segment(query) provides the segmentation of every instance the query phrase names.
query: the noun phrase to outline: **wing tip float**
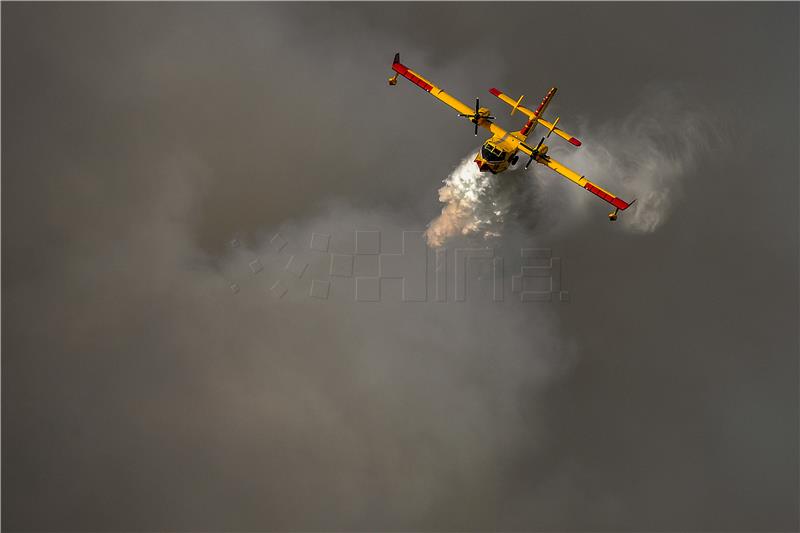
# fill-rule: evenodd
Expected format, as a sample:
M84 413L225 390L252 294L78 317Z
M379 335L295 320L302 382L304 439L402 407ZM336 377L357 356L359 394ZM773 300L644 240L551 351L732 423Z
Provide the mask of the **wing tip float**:
M627 203L618 198L615 198L622 204L624 204L624 207L620 207L615 204L611 204L615 206L615 210L608 214L609 221L617 221L619 211L623 211L634 204L636 202L636 198L629 203Z

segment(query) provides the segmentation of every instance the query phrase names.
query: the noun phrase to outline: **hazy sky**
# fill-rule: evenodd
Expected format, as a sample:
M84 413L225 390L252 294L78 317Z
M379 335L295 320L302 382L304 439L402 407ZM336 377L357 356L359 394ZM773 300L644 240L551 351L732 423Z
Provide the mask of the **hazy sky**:
M798 530L798 3L713 3L190 4L2 3L2 390L2 527L8 531L418 530L767 531ZM355 302L353 277L330 276L334 261L350 261L354 275L375 276L377 258L353 254L356 231L380 231L382 253L400 253L402 230L422 230L442 209L437 190L481 141L453 111L409 83L385 84L396 50L403 61L469 104L478 95L507 128L523 123L486 91L494 86L534 103L554 84L560 89L550 113L585 141L579 152L552 140L558 156L623 197L642 201L610 225L602 202L550 172L511 172L496 185L506 217L496 238L460 237L447 246L452 285L455 247L492 247L507 269L504 302L492 302L487 265L470 264L467 301L456 303L451 285L444 301L403 302L398 280L382 282L382 302ZM565 301L522 303L511 289L511 272L522 248L548 248L560 261ZM328 299L310 297L312 279L328 283ZM327 251L310 237L330 234Z

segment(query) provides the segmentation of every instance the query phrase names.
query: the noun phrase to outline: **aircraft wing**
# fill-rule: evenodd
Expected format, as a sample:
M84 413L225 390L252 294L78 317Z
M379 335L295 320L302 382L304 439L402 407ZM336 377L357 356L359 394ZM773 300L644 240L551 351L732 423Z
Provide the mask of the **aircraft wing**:
M533 157L538 163L543 164L574 183L601 198L619 210L626 210L633 202L629 203L597 185L555 160L545 154L541 154L529 146L525 143L520 143L519 150Z
M471 115L475 113L475 110L449 94L406 66L399 62L399 54L396 54L392 67L393 70L413 83L462 114Z

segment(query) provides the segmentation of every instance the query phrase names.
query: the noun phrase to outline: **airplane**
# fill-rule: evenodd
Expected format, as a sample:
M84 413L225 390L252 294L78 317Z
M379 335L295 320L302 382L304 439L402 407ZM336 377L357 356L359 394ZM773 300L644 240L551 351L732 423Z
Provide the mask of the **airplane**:
M474 160L481 172L489 171L494 174L502 172L518 162L520 151L529 156L525 169L534 161L549 168L612 205L615 209L607 215L610 221L617 220L619 212L627 209L635 200L628 203L555 160L548 155L548 146L542 143L554 133L576 147L581 146L581 141L557 127L559 118L551 123L541 117L557 91L556 87L551 88L534 111L521 105L524 95L515 100L494 87L489 92L511 107L511 115L518 111L528 116L528 120L520 130L509 132L492 122L495 118L487 107L481 107L477 97L474 110L449 94L400 62L400 54L396 53L392 65L393 75L388 81L390 86L396 85L398 76L402 76L456 110L459 116L467 119L475 125L475 136L480 126L492 133L492 137L485 141ZM547 129L547 133L534 148L525 142L539 123Z

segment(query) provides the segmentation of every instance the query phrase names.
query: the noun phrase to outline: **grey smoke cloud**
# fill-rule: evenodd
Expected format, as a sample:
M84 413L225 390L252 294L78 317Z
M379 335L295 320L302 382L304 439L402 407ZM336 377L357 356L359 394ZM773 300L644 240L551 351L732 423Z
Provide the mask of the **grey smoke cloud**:
M731 153L724 149L726 130L713 109L697 109L690 95L676 87L648 87L640 94L631 109L620 117L611 119L594 127L586 123L577 126L585 143L579 150L565 150L554 144L553 154L585 175L596 180L628 201L636 200L635 208L622 213L620 226L635 233L651 233L659 229L668 219L676 202L683 200L684 182L689 179L704 179L696 172L698 159L714 153L722 157L732 157ZM572 193L569 197L570 214L586 210L592 198Z
M512 18L504 5L376 4L3 4L3 528L22 531L221 530L794 530L797 522L796 270L797 171L797 5L515 4ZM669 209L630 210L617 226L606 222L604 205L556 175L514 174L492 186L502 213L481 228L501 235L485 240L477 234L449 237L447 249L492 247L511 266L521 247L551 248L561 260L569 301L522 305L510 291L495 303L487 291L485 263L470 263L467 301L402 302L397 282L386 281L381 302L353 302L352 279L333 279L328 300L308 297L309 282L329 273L331 257L309 249L311 233L330 235L330 253L352 252L354 230L381 230L383 251L398 252L402 230L421 230L442 211L436 189L476 142L468 127L412 86L385 87L389 61L398 49L408 63L465 101L495 85L514 94L562 88L552 110L586 142L563 160L645 205L647 191L659 191ZM276 232L309 264L302 278L295 278L269 244ZM727 148L703 142L707 116L719 117ZM470 29L488 17L502 17L503 41ZM677 102L652 99L648 87L674 86L686 87ZM759 122L739 133L743 101ZM283 299L269 291L277 278L287 283ZM374 273L375 264L367 260L353 267ZM770 98L755 99L767 79Z

